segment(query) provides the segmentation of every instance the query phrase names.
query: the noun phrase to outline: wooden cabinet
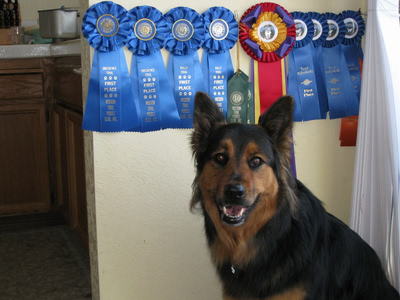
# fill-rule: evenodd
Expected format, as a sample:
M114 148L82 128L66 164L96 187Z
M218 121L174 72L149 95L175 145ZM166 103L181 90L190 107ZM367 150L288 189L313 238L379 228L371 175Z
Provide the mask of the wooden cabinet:
M54 107L53 111L54 151L54 157L56 174L57 196L59 209L63 212L65 218L84 246L88 250L88 231L85 170L84 141L82 126L82 91L81 76L76 72L80 67L80 58L76 57L66 57L55 60L54 80L57 82L54 86Z
M49 163L48 159L47 116L46 97L44 92L45 88L44 69L40 61L36 60L23 61L19 60L16 64L16 68L12 69L12 64L0 62L0 215L8 215L29 213L45 212L50 210L51 198Z
M50 212L60 212L81 241L85 248L88 249L88 223L87 219L84 140L82 127L82 89L81 76L76 72L80 67L80 57L62 57L60 58L32 59L0 60L0 217L4 216Z
M49 170L47 148L45 107L43 103L31 103L33 104L9 105L0 105L0 210L0 214L16 214L49 211L50 205Z

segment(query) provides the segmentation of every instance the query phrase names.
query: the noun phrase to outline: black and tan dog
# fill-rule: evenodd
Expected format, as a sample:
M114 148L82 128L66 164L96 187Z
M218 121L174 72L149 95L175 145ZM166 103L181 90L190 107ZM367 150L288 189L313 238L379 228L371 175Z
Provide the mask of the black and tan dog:
M212 258L223 285L224 300L334 300L385 300L400 299L399 295L386 278L377 255L360 237L343 223L325 211L319 200L299 181L293 178L290 169L290 157L293 101L290 96L280 97L260 119L258 125L226 124L224 117L205 93L198 93L195 100L194 127L192 146L197 168L197 174L193 184L192 208L199 206L204 214L206 235Z

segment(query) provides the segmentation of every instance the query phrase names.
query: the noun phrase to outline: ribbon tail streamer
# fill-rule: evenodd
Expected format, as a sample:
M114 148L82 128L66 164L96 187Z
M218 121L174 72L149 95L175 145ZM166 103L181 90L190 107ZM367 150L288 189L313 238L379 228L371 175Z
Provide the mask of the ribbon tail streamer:
M141 114L140 120L142 125L138 130L143 132L154 131L169 128L176 128L179 123L179 117L171 88L168 79L161 53L158 51L152 54L141 56L133 56L131 73L132 85L139 102Z
M196 52L186 55L179 56L179 55L170 54L168 62L167 72L168 76L174 83L174 93L176 104L180 118L180 124L179 128L193 128L194 97L197 91L205 91L204 79L197 51Z
M138 116L138 110L135 103L132 88L130 83L128 70L122 48L116 51L105 52L95 51L93 60L88 92L82 129L103 132L114 132L127 130L139 125Z
M204 51L202 61L202 68L203 74L206 80L204 81L206 90L225 116L227 116L227 93L228 95L227 87L228 79L232 77L234 73L231 57L229 51L224 52L216 54L208 53Z

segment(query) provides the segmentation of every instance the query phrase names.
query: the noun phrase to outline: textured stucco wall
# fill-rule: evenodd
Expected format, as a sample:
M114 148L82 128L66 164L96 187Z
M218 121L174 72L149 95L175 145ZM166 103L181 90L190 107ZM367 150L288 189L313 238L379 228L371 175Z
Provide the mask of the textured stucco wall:
M95 212L97 228L97 244L100 299L169 300L185 299L214 300L221 299L220 285L210 262L203 232L203 221L200 216L191 214L188 208L194 171L189 144L190 130L167 130L151 133L93 133L95 190ZM349 214L354 157L354 148L339 148L340 120L324 120L296 124L294 132L298 177L310 187L324 202L328 210L347 222ZM116 2L129 9L137 5L151 5L165 12L176 6L188 6L201 13L211 6L224 6L237 11L240 17L248 7L260 1L240 1L236 0L214 1L209 0L199 1L137 1L121 0ZM343 10L365 8L364 0L319 1L315 0L291 1L277 1L289 11L299 11L339 12ZM249 73L249 59L241 49L241 69ZM130 66L131 55L126 51L127 62ZM236 59L234 49L231 55L235 63ZM99 1L89 1L93 4Z

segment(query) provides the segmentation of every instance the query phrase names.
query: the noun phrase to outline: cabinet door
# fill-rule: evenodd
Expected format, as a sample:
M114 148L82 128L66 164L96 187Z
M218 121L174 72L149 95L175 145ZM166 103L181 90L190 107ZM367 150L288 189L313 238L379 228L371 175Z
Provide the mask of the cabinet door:
M55 181L56 187L55 192L55 196L57 205L57 209L62 213L67 223L70 224L69 192L68 189L68 165L67 152L66 123L65 118L66 110L59 106L54 106L53 115L53 124L54 140L53 138L54 146L54 155Z
M69 197L70 219L70 226L75 231L85 247L88 249L88 223L87 212L86 189L85 167L84 140L82 127L82 115L81 115L70 110L66 110L65 118L67 146L68 191Z
M49 211L50 207L49 171L48 160L46 132L46 112L44 103L36 104L10 105L0 105L0 215L29 213L36 212L44 212Z

